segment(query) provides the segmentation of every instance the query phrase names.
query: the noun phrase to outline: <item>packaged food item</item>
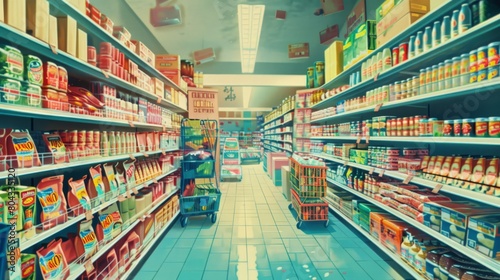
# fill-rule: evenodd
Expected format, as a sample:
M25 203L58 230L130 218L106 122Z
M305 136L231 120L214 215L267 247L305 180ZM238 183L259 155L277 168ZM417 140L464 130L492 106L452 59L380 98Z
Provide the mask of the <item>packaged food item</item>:
M429 250L426 257L426 270L425 274L428 278L429 279L443 279L440 276L439 262L442 255L443 255L450 252L449 249L441 248L436 248L438 249Z
M8 247L9 251L14 253L8 255L7 270L8 272L3 275L5 279L17 279L15 280L21 279L21 258L20 243L19 238L15 238L15 239L9 241Z
M21 95L22 101L20 102L24 105L25 105L33 107L40 108L42 103L42 91L41 87L36 85L25 83L22 86L21 91L23 94Z
M43 247L38 250L37 249L37 253L39 261L39 265L42 275L45 280L54 279L65 279L69 277L69 270L67 270L68 264L65 259L62 247L62 240L59 239L48 244L47 247Z
M21 52L16 48L9 46L4 45L0 45L0 75L10 78L18 80L22 80L24 71L24 59Z
M23 253L22 255L21 253L21 276L23 280L36 280L36 268L35 264L36 260L36 255L34 254L27 254Z
M110 163L103 164L104 168L104 174L103 181L105 188L106 194L109 194L109 198L116 197L119 195L119 186L115 173L114 169L114 165Z
M118 264L118 260L116 252L114 248L112 248L108 253L106 257L107 265L106 265L108 268L108 279L118 279L118 271L119 267Z
M496 186L498 178L500 165L499 160L497 157L487 160L486 171L485 171L483 183L486 185L491 186Z
M34 166L40 166L41 164L39 159L37 150L33 140L27 130L18 130L6 129L2 134L7 135L6 142L8 150L8 154L16 156L16 160L12 162L13 168L28 168Z
M105 187L102 178L102 169L100 164L98 165L90 168L89 171L91 176L89 181L88 182L87 191L90 197L90 198L95 200L96 205L92 205L95 207L95 206L105 202Z
M65 146L59 134L43 134L42 136L45 143L48 151L52 154L53 162L57 164L69 162L69 158L67 154Z
M399 255L401 248L401 244L403 240L403 232L410 227L402 221L382 220L382 233L380 242L390 250L395 253Z
M73 216L77 216L81 215L86 211L88 211L92 209L91 201L89 196L85 187L85 179L88 177L85 175L80 179L74 181L72 177L68 181L68 185L70 186L70 190L67 195L69 207Z
M467 242L466 246L470 247L487 256L494 259L500 259L500 234L499 230L500 224L500 215L488 215L476 216L470 217L467 234Z
M462 188L468 188L469 183L465 183L470 180L473 170L473 169L477 162L477 160L470 156L464 160L464 161L462 165L460 173L458 177L461 181L462 182L458 181L456 182L456 186L458 186Z
M21 84L22 83L17 80L10 78L0 76L0 103L4 103L22 105L21 90Z
M18 228L25 231L30 230L28 229L33 228L36 223L36 190L34 187L22 186L16 186L14 191L17 196L18 201L20 201L19 206L20 219L18 219ZM25 232L24 237L30 238L35 232ZM27 237L26 235L31 235Z
M59 88L59 70L58 66L54 63L50 62L47 62L43 63L43 87L51 89L56 90Z
M126 243L125 241L120 248L119 251L119 257L118 255L119 263L119 273L120 275L124 273L127 271L127 267L129 262L130 256L128 245L127 241Z
M129 160L122 162L122 164L121 168L123 169L126 176L127 188L129 190L136 186L135 173L135 164L136 160L134 159L129 159Z
M441 234L462 245L466 245L466 238L467 230L469 223L469 219L474 216L489 214L493 213L498 212L498 208L490 208L482 206L472 206L469 208L458 208L446 206L441 208Z
M56 89L48 88L42 88L42 97L43 95L42 103L42 107L44 108L56 110L60 110L61 109L61 105L59 101L59 94Z
M58 66L58 90L61 91L66 92L68 89L68 75L67 71L64 67Z
M97 252L98 248L98 243L96 235L92 226L92 221L90 220L88 221L83 221L79 223L78 227L78 231L79 239L77 239L75 247L78 256L79 255L84 254L83 262L89 259Z
M24 74L24 78L26 82L34 85L41 86L43 85L43 64L41 59L33 55L27 55L24 57L25 69Z
M123 223L116 203L113 204L99 212L98 219L99 219L99 223L96 228L97 237L100 242L102 241L106 243L110 241L114 238L121 233L121 228Z
M456 253L450 252L449 252L442 255L439 260L439 270L440 278L438 279L449 279L449 272L452 266L456 264L461 264L470 266L474 266L475 262L472 261L468 259L464 256Z
M43 229L46 230L51 228L59 224L65 223L67 221L66 200L64 196L63 189L63 184L64 176L60 175L42 179L37 186L37 196L42 207L42 212L40 216L40 219L43 224Z
M488 136L488 118L476 118L475 121L475 135L479 137L484 137Z
M116 173L115 171L115 173L119 188L119 194L124 194L126 193L128 189L127 186L127 182L125 172L121 163L117 163L115 166Z
M500 117L490 117L488 120L488 135L491 137L500 137Z

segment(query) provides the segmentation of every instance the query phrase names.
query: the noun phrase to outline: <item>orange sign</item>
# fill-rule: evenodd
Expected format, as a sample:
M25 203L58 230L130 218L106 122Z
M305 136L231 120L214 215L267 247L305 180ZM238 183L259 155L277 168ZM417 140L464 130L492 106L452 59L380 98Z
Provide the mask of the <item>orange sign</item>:
M219 115L218 110L218 91L211 89L191 89L187 91L189 95L188 101L189 117L191 119L211 119L218 120Z

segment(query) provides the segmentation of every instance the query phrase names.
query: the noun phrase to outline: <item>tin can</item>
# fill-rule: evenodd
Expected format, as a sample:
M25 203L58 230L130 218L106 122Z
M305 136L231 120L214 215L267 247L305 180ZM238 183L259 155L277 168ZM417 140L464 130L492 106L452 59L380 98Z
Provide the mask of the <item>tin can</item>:
M452 61L451 59L447 59L444 63L444 88L446 89L450 89L452 86Z
M488 118L476 118L475 121L475 135L478 137L487 137L488 135Z
M392 136L393 124L392 120L390 119L388 119L386 123L386 132L387 136Z
M453 38L457 36L458 36L459 32L458 22L459 20L459 15L460 11L458 10L454 10L451 19L451 37Z
M86 131L84 130L78 130L77 133L77 143L80 144L85 144L86 142Z
M453 136L453 120L446 120L444 121L443 130L443 136Z
M394 83L394 94L395 100L397 100L401 93L401 82L398 81Z
M478 61L477 50L474 50L469 53L469 69L470 83L474 83L477 82Z
M426 135L429 136L433 136L434 130L434 123L438 121L437 118L429 118L428 121Z
M63 143L71 143L71 141L69 139L69 131L67 130L63 130L65 131L60 131L59 134Z
M97 130L93 132L94 144L94 145L98 145L100 142L100 131Z
M453 135L456 136L461 136L462 134L462 120L458 119L453 121Z
M399 47L394 47L392 50L392 65L394 66L399 64Z
M397 118L396 121L396 136L400 137L403 136L403 127L402 120L403 122L402 118Z
M441 25L441 43L445 43L447 41L451 38L451 21L450 16L445 16Z
M468 137L473 136L474 136L475 130L475 120L473 119L463 119L462 122L462 136Z
M431 75L431 81L432 85L431 89L433 93L434 92L438 91L438 79L439 69L438 65L434 65L432 66Z
M100 44L100 48L99 55L102 56L106 56L110 58L112 60L113 55L114 51L114 49L111 43L107 42L103 42Z
M380 101L384 102L388 102L389 100L389 86L384 86L383 85L381 93L382 92L381 96L382 98L382 100Z
M87 51L87 62L94 65L97 63L97 53L96 48L92 46L88 46Z
M90 144L94 143L94 132L91 130L90 130L86 132L85 137L85 143Z
M477 56L478 66L478 70L477 81L480 82L487 79L488 57L488 49L487 45L482 47L478 48Z
M500 42L493 42L488 45L488 79L492 79L498 77L499 75L499 70L500 50Z
M432 39L432 31L431 27L427 26L424 31L423 40L423 51L425 52L429 51L432 47L433 44Z
M427 67L426 70L426 76L425 89L426 93L428 93L432 92L432 69L431 67Z
M460 86L460 65L461 61L460 57L454 57L452 60L452 88Z
M415 40L416 36L415 35L411 35L413 36L410 36L408 46L408 55L409 59L415 57Z
M416 36L415 39L415 55L418 56L418 55L423 53L424 52L423 45L423 40L424 35L422 31L418 31Z
M307 70L307 88L314 88L314 76L315 68L313 67L308 67Z
M461 79L460 85L463 86L469 84L470 79L469 74L469 60L470 62L469 54L463 54L461 55L460 74L460 81Z
M383 56L382 52L378 52L376 56L376 74L378 74L382 72L383 68Z
M437 90L439 91L444 90L444 63L439 63L438 66L438 74L437 83L438 85Z
M398 98L399 100L405 98L406 98L407 94L407 83L404 79L402 82L401 80L401 92L399 96L399 99L397 96L397 100Z
M444 121L442 120L434 120L433 123L433 134L431 134L435 137L442 137L443 135L443 131Z
M66 143L74 143L74 144L78 143L78 131L76 130L71 130L73 131L69 131L68 136L68 142Z
M489 120L488 127L488 133L490 137L500 137L500 117L489 117L488 122Z
M408 43L401 43L399 46L399 63L401 63L407 60L408 60Z
M416 136L420 136L420 131L419 124L420 126L420 121L422 118L423 117L418 115L413 117L413 131L414 129L413 135Z
M419 78L419 86L418 91L419 95L425 94L426 93L425 89L426 83L426 71L425 69L421 69L420 71Z
M415 136L414 131L415 133L414 124L414 117L409 117L408 120L408 136Z
M435 21L433 26L432 33L432 47L434 48L440 45L441 43L441 22L437 21Z
M420 119L419 124L419 136L428 136L427 131L428 131L427 127L429 122L428 121L427 119Z
M419 93L419 78L418 76L414 76L412 79L412 96L417 96Z

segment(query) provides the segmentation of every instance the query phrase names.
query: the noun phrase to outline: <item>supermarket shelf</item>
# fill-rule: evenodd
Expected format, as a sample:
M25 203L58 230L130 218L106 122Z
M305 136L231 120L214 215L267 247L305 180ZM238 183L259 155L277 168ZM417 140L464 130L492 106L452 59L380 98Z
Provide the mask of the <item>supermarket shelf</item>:
M264 148L268 149L270 149L266 147L271 147L277 149L278 149L292 153L294 152L290 149L285 148L281 147L268 144L264 144Z
M368 137L369 141L392 142L409 142L413 143L418 142L428 143L449 144L457 144L480 145L500 145L500 138L478 137L378 137L374 136L372 137ZM349 136L319 136L317 137L310 137L311 140L351 140L356 141L359 137ZM360 138L364 141L367 141L367 137Z
M350 192L355 195L362 198L367 201L377 206L387 212L395 216L416 228L432 236L472 259L476 261L480 264L485 266L497 273L500 273L500 262L490 258L476 251L465 246L461 245L449 238L420 223L414 219L402 213L395 209L383 204L376 200L352 189L344 185L338 183L330 179L328 179L329 182L345 190Z
M265 136L272 135L276 135L289 134L293 134L293 131L285 131L287 132L272 133L267 133L263 135Z
M138 217L134 222L129 225L126 229L122 229L122 232L116 237L108 243L99 249L96 253L91 259L92 263L95 263L102 255L106 254L109 250L123 238L133 230L135 226L139 224L140 220ZM176 190L163 198L158 202L153 202L152 207L148 210L144 212L144 215L150 214L154 212L157 208L169 199L175 194L177 193L179 189ZM83 265L79 265L70 275L67 279L76 279L85 271L85 267ZM175 214L171 221L175 220L175 217L177 217L177 214Z
M219 118L219 120L242 120L242 121L246 120L253 121L257 120L257 118L240 118L232 117L234 118L229 117L225 117L223 118Z
M458 9L462 3L466 2L466 0L457 0L453 1L447 1L439 7L428 13L413 24L408 27L405 31L395 36L390 40L372 52L372 55L365 56L339 75L326 83L320 88L327 89L331 89L343 85L349 84L349 76L353 73L360 70L362 63L368 60L374 54L381 51L386 48L391 49L408 38L410 34L415 34L420 30L424 30L426 26L432 26L433 22L437 20L441 20L443 16L450 14L451 16L453 10ZM482 35L473 36L474 31L483 28L487 23L484 23L479 26L472 28L461 36L456 37L425 54L419 56L409 60L383 73L378 77L378 81L382 80L388 77L392 74L400 72L414 66L422 65L423 59L428 60L432 60L436 59L436 51L439 50L444 54L453 46L460 46L465 41L475 40L476 38L468 39L469 36L473 37L484 36ZM331 98L316 104L311 108L319 109L328 107L334 105ZM374 87L373 83L375 79L371 79L362 83L364 87ZM355 89L360 89L361 84L358 84ZM350 92L346 91L340 95L348 94ZM458 37L461 40L457 41ZM488 23L491 23L489 19ZM468 46L464 44L463 46Z
M269 123L273 122L273 121L278 119L282 117L286 114L290 112L295 110L295 108L291 108L293 109L290 109L285 112L284 112L280 115L270 120L263 123L263 127L264 126Z
M330 212L334 213L340 217L354 228L382 251L388 256L395 262L408 272L415 279L426 279L423 277L411 267L401 259L401 258L391 251L372 236L353 221L329 204Z
M383 103L382 107L380 107L380 111L398 107L400 108L405 106L417 104L426 104L432 101L442 100L448 98L461 96L469 94L475 94L485 92L493 92L500 89L500 78L495 78L495 79L483 81L479 83L476 83L444 90L400 100ZM311 120L311 124L324 122L336 119L350 117L374 111L377 105L373 105L367 107L346 112L313 120Z
M140 257L132 262L129 269L119 278L121 279L127 279L131 276L133 271L137 268L138 264L145 258L148 256L148 253L154 246L158 241L159 240L163 238L163 235L176 220L180 213L180 210L173 215L173 216L169 223L165 225L165 227L158 232L154 238L148 243L144 249L142 249L140 253L141 255Z
M286 143L293 144L292 141L280 140L275 139L271 139L263 138L263 140L278 142L282 143Z
M101 117L75 114L58 110L47 109L43 108L37 108L26 106L7 104L0 104L0 115L6 115L18 117L42 119L56 121L62 121L74 123L81 123L102 125L124 127L151 128L149 129L163 129L162 125L144 123L142 122L131 122L123 120L112 119Z
M65 229L70 227L80 221L85 219L87 215L83 214L73 218L68 219L66 223L56 226L39 234L37 234L32 238L28 240L21 242L20 248L22 252L27 249L37 244L41 241ZM164 174L158 175L155 179L147 181L143 183L139 184L135 187L138 191L144 187L154 183L154 182L163 178L173 173L179 169L177 168ZM94 214L109 206L118 201L118 197L113 198L92 210L93 215ZM174 193L178 190L169 195L169 197Z
M280 124L270 127L266 129L263 130L266 131L267 131L275 128L284 126L294 121L292 120L294 119L289 119L291 120L288 120Z
M70 16L77 21L80 28L87 32L87 34L95 36L105 42L111 42L120 52L124 53L126 57L130 59L146 72L151 75L163 81L167 85L174 87L177 90L187 94L187 93L172 81L162 74L152 66L148 64L137 55L121 43L120 41L110 34L84 14L81 13L65 0L48 0L50 4L66 15Z
M108 77L107 79L102 70L62 51L58 50L56 55L52 52L51 48L47 43L20 31L0 21L0 32L2 35L2 39L7 41L14 46L24 48L29 45L29 50L37 55L51 61L56 61L57 64L65 67L70 76L76 76L91 80L101 80L110 85L118 87L148 99L154 102L158 102L158 96L150 93L128 82L118 78L107 72ZM177 113L187 112L188 111L165 99L161 99L159 104ZM81 17L92 24L97 28L101 29L99 32L103 33L115 40L112 36L107 34L98 26L92 22L85 16L76 11L62 0L50 0L51 4L56 3L61 3L61 5L67 6ZM81 24L80 18L76 20ZM105 38L104 41L112 41ZM164 77L159 72L158 74ZM135 60L138 62L139 58Z
M148 156L158 154L164 152L168 152L177 151L179 148L175 148L162 151L149 152L139 153L135 153L131 155L128 154L116 156L106 157L99 156L90 160L79 161L61 164L46 165L38 167L15 169L15 176L18 177L22 176L42 173L70 168L88 165L92 165L97 164L103 162L109 162L122 160L130 158L131 156L138 157ZM0 173L0 180L3 179L8 178L9 174L8 170Z
M448 185L439 183L425 179L416 177L413 177L410 182L418 185L433 189L438 185L442 185L440 191L472 200L485 204L497 207L500 205L500 197L491 196L485 194L464 189L455 187ZM348 162L347 165L363 170L368 171L372 171L379 174L383 171L385 176L400 180L405 180L409 175L394 171L388 171L378 168L374 168L370 166L363 165L351 162ZM311 155L342 164L346 164L346 159L341 159L333 157L329 155L321 154L311 154Z

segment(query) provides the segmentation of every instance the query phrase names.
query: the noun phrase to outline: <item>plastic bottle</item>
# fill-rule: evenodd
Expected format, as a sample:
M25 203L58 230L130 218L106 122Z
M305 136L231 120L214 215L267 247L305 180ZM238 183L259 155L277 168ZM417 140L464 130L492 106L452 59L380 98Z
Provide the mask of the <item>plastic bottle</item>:
M120 155L122 154L121 145L121 137L120 132L116 132L115 135L115 149L116 155Z
M388 48L387 48L383 50L383 66L382 71L385 71L391 68L392 66L391 54L391 50Z
M127 153L127 139L126 134L127 133L123 132L121 134L121 149L123 154Z
M111 156L116 155L117 150L116 149L116 140L114 131L110 131L109 134L109 151L110 149L109 155Z
M472 27L472 13L470 8L468 4L464 3L465 4L462 4L458 19L458 30L459 34L461 34L465 32Z
M101 140L100 138L101 146L101 155L105 157L110 155L109 143L108 138L108 134L106 131L102 131L101 134Z
M415 263L414 265L416 270L424 274L426 273L426 259L427 253L426 244L421 244L421 248L420 250L415 257Z
M409 254L409 260L410 264L415 267L415 263L416 257L420 250L420 242L419 240L415 238L413 241L413 244L410 249Z
M459 23L459 15L460 11L458 10L454 10L452 15L451 22L451 38L458 36L459 32L458 21Z
M401 246L401 256L403 259L408 261L409 259L409 253L412 243L411 245L410 239L411 241L411 237L408 233L404 238L402 243Z

